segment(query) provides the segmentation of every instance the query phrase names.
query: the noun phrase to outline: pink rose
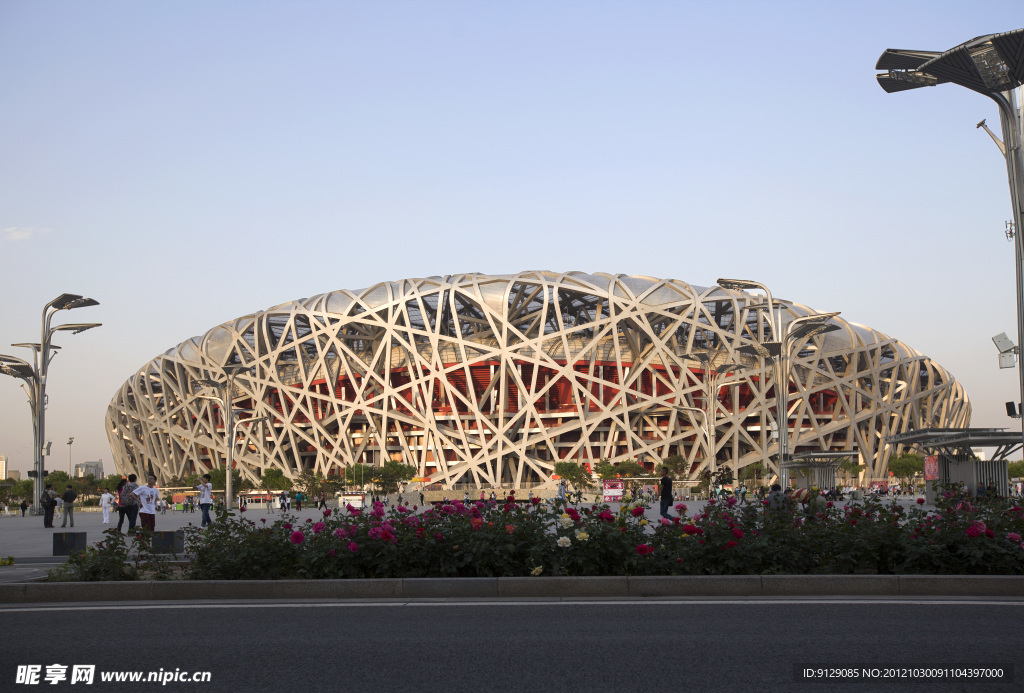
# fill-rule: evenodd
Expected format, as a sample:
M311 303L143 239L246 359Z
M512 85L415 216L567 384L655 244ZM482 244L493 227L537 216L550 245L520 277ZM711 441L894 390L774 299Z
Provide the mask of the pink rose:
M1018 543L1022 541L1021 535L1014 533L1010 533L1006 535L1007 539L1013 542Z
M687 505L683 504L684 503L679 503L674 506L675 510L680 514L686 513L688 509Z
M292 526L294 526L290 523L286 523L282 525L284 529L292 529Z
M314 534L319 534L324 530L326 526L324 522L318 522L313 525L313 530Z
M346 537L348 533L342 528L336 528L333 533L336 538L342 539Z
M291 534L290 539L292 543L297 545L302 543L304 540L304 534L300 531L296 531Z
M326 517L330 517L332 513L332 510L328 508L323 511L323 515L326 519Z
M355 553L357 552L359 547L358 546L355 542L350 542L347 547L350 552Z
M737 539L742 539L744 535L744 534L741 529L737 527L738 528L733 528L732 531L733 536Z
M974 538L980 536L983 530L976 525L972 525L966 529L966 533L968 537Z

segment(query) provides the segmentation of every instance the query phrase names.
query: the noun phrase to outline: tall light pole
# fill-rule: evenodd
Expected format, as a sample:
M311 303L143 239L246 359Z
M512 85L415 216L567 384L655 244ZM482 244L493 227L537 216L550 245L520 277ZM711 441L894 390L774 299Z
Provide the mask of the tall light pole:
M198 379L199 383L217 390L219 394L218 398L222 404L226 414L225 431L225 443L226 451L225 470L225 505L228 510L232 507L233 489L233 453L236 431L234 420L235 409L233 403L234 379L241 373L250 371L253 367L240 364L228 364L221 367L227 380L221 381L210 379Z
M998 142L1006 163L1014 225L1018 344L1024 349L1024 243L1022 223L1024 216L1024 153L1021 148L1024 137L1024 124L1014 91L1024 83L1024 28L1013 31L977 37L944 52L887 49L881 55L876 65L878 83L886 92L891 93L949 82L962 86L991 98L997 105L1000 115L1003 137L1002 143ZM1024 368L1018 360L1020 396L1024 402Z
M705 420L708 431L708 443L710 456L711 471L717 471L717 425L719 382L721 376L744 369L742 365L731 363L714 364L717 355L699 352L694 354L683 354L683 359L700 362L703 372L703 376L705 415ZM737 460L733 460L734 476L738 476Z
M69 437L67 442L69 453L69 460L68 475L70 479L72 476L72 456L71 447L74 441L74 437Z
M39 499L44 487L44 463L46 384L49 364L59 347L51 344L52 336L59 331L71 331L74 335L100 325L99 323L82 323L51 326L52 317L57 311L99 305L99 301L74 294L64 293L45 305L42 312L41 343L20 343L11 345L31 349L33 354L32 364L12 356L0 355L0 372L26 381L24 387L29 396L33 425L34 498Z
M786 465L790 458L789 449L789 384L791 377L791 365L790 352L793 344L820 334L841 328L827 322L841 313L837 312L802 316L791 321L784 327L781 340L761 343L756 342L739 347L737 351L761 357L775 366L776 415L779 437L779 458L778 469L779 483L785 488L788 484L788 470Z

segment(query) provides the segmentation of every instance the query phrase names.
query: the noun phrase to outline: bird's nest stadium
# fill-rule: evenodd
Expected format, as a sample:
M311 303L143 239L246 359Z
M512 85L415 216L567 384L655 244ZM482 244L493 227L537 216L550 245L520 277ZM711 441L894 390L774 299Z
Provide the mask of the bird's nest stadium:
M530 487L550 480L556 462L636 461L650 468L668 456L684 455L692 479L708 468L761 463L777 471L781 426L789 428L789 451L849 451L879 477L892 450L885 437L914 429L968 426L971 406L960 384L938 364L899 341L864 326L821 315L800 304L767 300L763 293L636 276L537 271L503 276L468 274L393 281L356 291L342 290L284 304L222 324L146 363L115 393L104 423L119 471L155 472L160 482L222 467L230 443L236 470L256 484L265 469L276 468L293 478L306 469L332 477L351 464L401 460L442 488ZM228 392L240 425L226 433L224 405L213 394ZM211 391L210 380L226 385Z

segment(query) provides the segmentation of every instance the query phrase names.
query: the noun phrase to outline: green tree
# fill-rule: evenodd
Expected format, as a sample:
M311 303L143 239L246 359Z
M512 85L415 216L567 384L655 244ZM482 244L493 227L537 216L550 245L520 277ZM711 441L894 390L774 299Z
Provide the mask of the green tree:
M66 472L59 470L55 471L51 471L44 479L44 485L49 484L53 485L54 490L61 492L65 489L67 485L71 483L71 479Z
M361 488L367 484L372 484L376 471L375 467L368 465L358 463L349 466L345 468L345 475L344 477L346 485L353 486Z
M274 468L268 468L263 470L260 487L267 491L284 490L290 490L293 485L292 480L285 475L280 469Z
M615 464L603 459L597 464L596 471L600 479L614 479L618 477L628 478L633 477L648 477L649 473L643 466L633 461L625 461Z
M739 472L739 479L743 482L754 482L755 485L760 485L760 479L764 477L764 467L763 462L759 461L742 468Z
M98 483L99 487L107 489L114 493L118 483L122 480L122 474L110 474Z
M855 459L845 458L839 462L837 469L845 478L848 482L852 482L854 478L858 476L866 467L866 465L859 464Z
M20 500L23 499L30 503L34 503L36 499L33 498L34 488L34 484L32 478L28 478L13 482L14 484L11 490L12 497Z
M224 467L218 467L210 470L211 483L214 490L225 491L226 475ZM232 487L233 493L237 493L252 488L252 484L246 479L242 478L238 469L232 470ZM185 485L192 486L200 484L200 476L196 475L193 481Z
M591 489L592 483L591 474L581 465L577 463L568 461L555 462L554 472L572 486L573 489L578 492L587 492Z
M1009 478L1020 478L1024 477L1024 461L1014 461L1008 463L1008 474Z
M684 474L688 472L690 465L685 456L681 455L673 455L663 460L662 465L668 468L670 475L674 478Z
M888 462L888 470L893 473L893 476L901 481L901 484L909 485L915 474L923 472L923 459L920 455L912 454L906 454L899 456L891 456Z
M382 468L376 469L375 482L382 493L386 494L397 493L401 483L407 481L416 475L416 467L401 462L392 460L386 460Z

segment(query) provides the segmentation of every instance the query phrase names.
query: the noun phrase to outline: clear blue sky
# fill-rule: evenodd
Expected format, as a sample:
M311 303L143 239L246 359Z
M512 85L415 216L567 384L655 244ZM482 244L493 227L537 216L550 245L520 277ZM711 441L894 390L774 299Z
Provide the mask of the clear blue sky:
M56 340L64 348L51 366L47 437L55 442L51 469L67 468L66 437L74 435L73 460L113 460L102 428L106 406L123 380L154 356L229 319L296 298L398 278L470 271L510 273L533 268L650 274L710 286L719 275L758 279L782 296L881 330L933 357L963 382L974 404L974 426L1010 427L1002 402L1017 399L1016 370L998 370L991 335L1016 332L1012 246L1002 234L1011 213L1003 159L976 122L999 122L991 101L954 85L888 96L876 85L873 66L885 47L944 50L974 36L1024 27L1021 2L707 2L599 1L377 2L4 2L0 3L0 353L18 353L8 343L38 340L40 307L63 291L93 296L103 305L64 314L64 319L103 322L103 328ZM0 377L0 449L18 470L30 468L30 411L14 379Z

